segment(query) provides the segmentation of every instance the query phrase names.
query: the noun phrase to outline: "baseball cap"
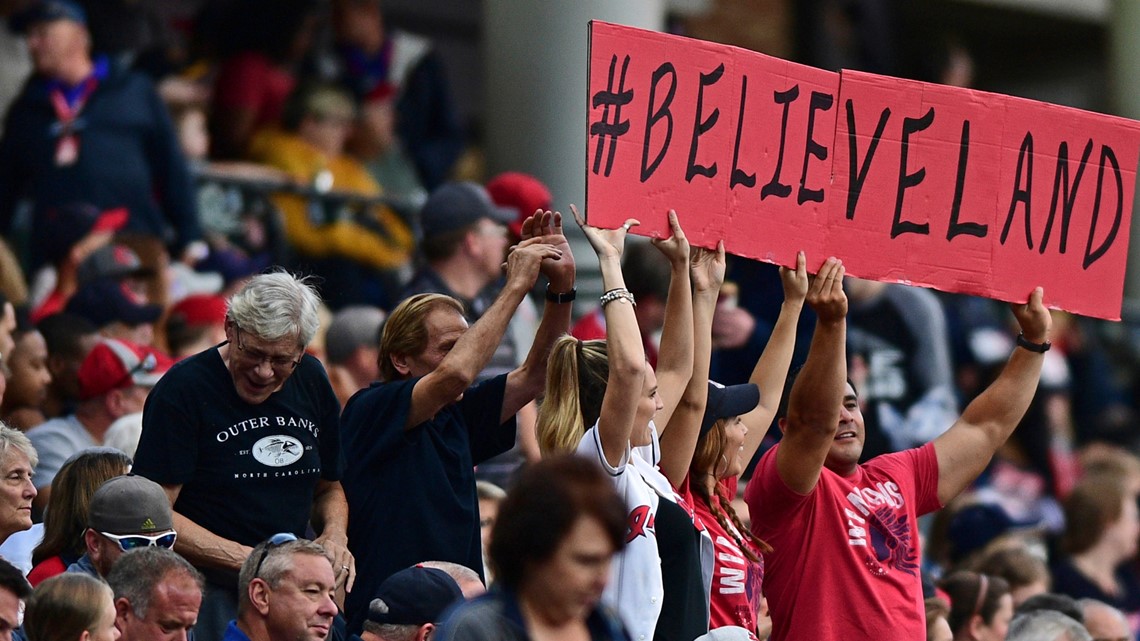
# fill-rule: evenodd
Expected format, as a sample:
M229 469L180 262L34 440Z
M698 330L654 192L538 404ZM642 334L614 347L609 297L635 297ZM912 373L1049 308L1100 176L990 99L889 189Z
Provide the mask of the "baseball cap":
M419 625L438 622L449 606L463 598L458 584L444 571L434 568L426 568L417 565L400 571L392 575L381 584L369 606L368 619L378 624Z
M67 312L83 317L98 328L104 327L113 322L121 322L129 326L155 322L162 315L162 306L154 304L148 304L142 301L124 284L111 279L104 278L83 285L69 300L65 308Z
M759 387L752 383L726 386L711 380L708 383L708 399L700 430L701 438L705 435L718 420L748 413L758 406L760 399Z
M335 313L329 326L325 338L325 350L329 363L339 364L348 360L356 349L363 346L378 347L380 342L379 331L386 317L384 312L377 307L362 305L346 307Z
M1037 531L1041 525L1039 521L1033 519L1025 520L1013 518L1004 508L994 503L980 502L964 506L955 512L948 525L947 536L952 546L952 556L955 561L963 559L974 552L982 549L992 541L1002 535L1014 532L1032 533Z
M16 33L25 33L31 26L43 22L49 22L57 20L70 20L86 26L86 13L80 4L72 0L38 0L22 12L17 13L11 20L9 24L12 31Z
M78 374L81 400L95 398L115 390L137 385L153 387L172 364L171 359L162 353L125 340L106 338L92 348L79 367Z
M89 203L74 202L36 212L34 219L36 228L34 236L35 253L49 263L56 263L66 257L73 247L90 234L103 231L115 232L121 229L127 222L129 214L126 208L103 210Z
M421 211L421 225L424 237L429 238L473 224L484 217L505 225L516 219L516 209L494 205L485 187L474 182L464 181L446 183L437 188L430 194Z
M140 277L152 275L153 271L143 266L140 258L133 250L126 246L112 243L104 246L91 253L79 266L77 272L77 279L80 286L102 278L117 280L128 277Z
M552 203L552 195L546 185L534 176L520 172L503 172L488 182L486 188L493 202L498 205L517 209L516 217L507 225L515 236L520 236L523 222L538 209L546 210L550 208Z
M180 301L171 308L168 318L168 322L179 322L189 327L195 327L221 324L225 321L227 309L226 301L222 296L207 294L198 294L188 296Z
M151 533L173 530L173 523L171 505L163 488L155 482L143 477L131 474L114 477L104 482L93 495L89 507L87 525L93 530L118 534Z

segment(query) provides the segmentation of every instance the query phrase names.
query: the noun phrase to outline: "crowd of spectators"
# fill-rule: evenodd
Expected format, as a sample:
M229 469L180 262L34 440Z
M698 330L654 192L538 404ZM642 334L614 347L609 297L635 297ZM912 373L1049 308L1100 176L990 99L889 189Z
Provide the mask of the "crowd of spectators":
M380 0L202 0L188 7L73 0L0 1L3 125L0 142L0 639L364 640L580 638L626 640L904 638L908 639L1140 639L1140 451L1131 329L1044 310L1037 290L1021 306L848 277L838 260L802 255L793 269L723 255L723 248L689 248L684 213L640 211L615 231L592 228L572 211L596 258L605 293L595 306L578 299L576 260L547 186L523 172L461 180L456 167L468 140L455 114L441 60L428 39L386 25ZM671 234L649 244L626 234L648 216L668 218Z

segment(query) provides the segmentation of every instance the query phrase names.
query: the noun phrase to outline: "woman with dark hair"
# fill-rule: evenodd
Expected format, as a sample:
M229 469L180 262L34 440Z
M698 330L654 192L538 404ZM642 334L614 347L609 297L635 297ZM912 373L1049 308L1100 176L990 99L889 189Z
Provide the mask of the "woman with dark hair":
M52 481L52 494L51 509L44 514L43 540L32 552L32 569L28 576L29 582L35 587L48 578L63 573L70 564L76 562L86 551L83 534L87 527L88 508L93 494L108 479L129 473L132 460L126 454L116 448L100 447L81 451L68 459Z
M1060 539L1062 558L1053 565L1053 591L1078 599L1090 598L1102 601L1122 611L1134 622L1140 611L1140 582L1125 562L1136 557L1140 535L1140 516L1138 512L1137 497L1129 486L1129 479L1098 474L1081 480L1064 502L1066 528Z
M552 456L526 468L499 509L489 553L497 581L490 592L457 608L438 629L437 638L442 641L526 641L530 639L558 638L579 641L628 641L629 637L616 614L598 604L610 574L611 559L625 546L627 508L608 477L595 463L574 455Z
M709 629L733 626L744 628L752 639L765 637L770 630L763 614L762 578L764 569L762 554L772 549L752 533L735 512L731 502L737 495L737 480L759 447L779 406L795 343L797 323L808 288L805 257L800 253L795 270L780 268L784 292L784 302L770 338L747 384L726 387L708 379L712 334L698 333L696 341L693 376L665 433L677 438L695 439L695 450L685 476L677 484L687 503L694 507L694 519L707 529L716 544L710 600Z
M101 580L85 573L65 573L47 580L36 588L27 604L22 627L29 641L117 641L121 634L115 625L116 612L111 588Z
M955 641L1004 641L1013 613L1013 604L1008 583L999 577L968 571L957 571L944 578L937 586L949 596L951 604L948 620Z

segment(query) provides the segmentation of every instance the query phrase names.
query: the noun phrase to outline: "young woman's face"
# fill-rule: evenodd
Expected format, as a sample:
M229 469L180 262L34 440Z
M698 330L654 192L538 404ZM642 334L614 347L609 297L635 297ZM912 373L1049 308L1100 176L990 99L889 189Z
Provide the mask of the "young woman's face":
M647 362L645 366L645 375L642 389L639 398L637 410L634 421L634 426L630 436L631 445L636 446L650 445L651 439L649 424L654 417L664 406L658 392L658 383L653 369Z

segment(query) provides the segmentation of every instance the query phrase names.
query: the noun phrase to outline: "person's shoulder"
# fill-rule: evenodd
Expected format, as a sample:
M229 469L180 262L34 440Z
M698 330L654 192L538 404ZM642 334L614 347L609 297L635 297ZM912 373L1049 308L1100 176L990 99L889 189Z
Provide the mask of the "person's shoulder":
M63 433L70 432L81 427L73 415L51 418L44 422L31 428L26 432L26 436L34 442L39 439Z

